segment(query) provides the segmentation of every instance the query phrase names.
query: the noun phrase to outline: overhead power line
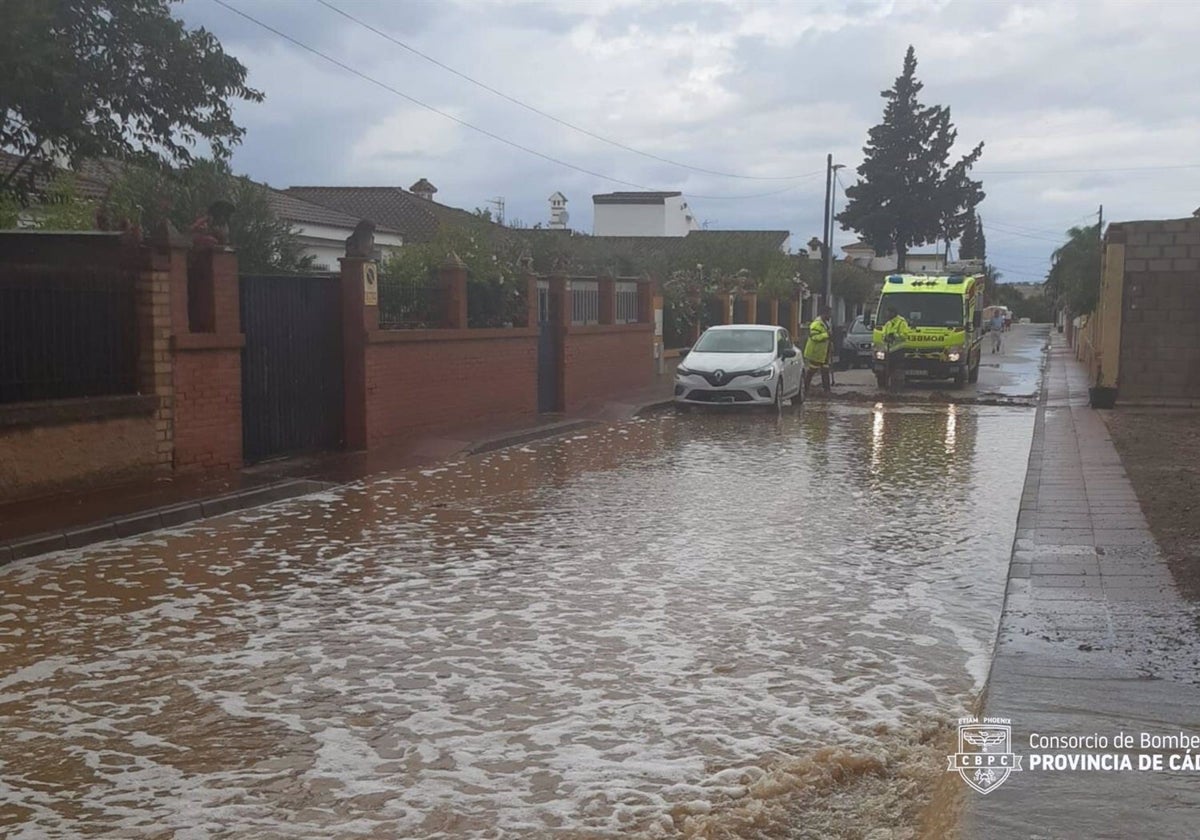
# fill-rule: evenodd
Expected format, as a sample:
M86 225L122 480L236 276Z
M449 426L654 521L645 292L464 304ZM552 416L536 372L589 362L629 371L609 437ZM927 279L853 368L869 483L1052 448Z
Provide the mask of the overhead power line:
M1090 174L1128 172L1162 171L1192 169L1200 168L1200 163L1156 166L1084 168L1044 169L1012 170L983 170L973 171L972 174L993 176L998 175L1029 175L1052 174Z
M696 172L726 178L761 181L786 181L807 178L807 174L779 176L760 176L732 173L700 167L675 160L642 150L600 134L556 116L487 84L446 64L367 22L345 11L327 0L315 0L321 5L350 21L368 30L395 45L448 72L490 93L553 122L609 145L646 158Z
M260 20L223 0L212 0L218 5L303 50L403 99L453 122L503 144L560 166L610 182L652 192L653 187L607 175L569 162L532 148L462 119L399 90L393 86L359 70L334 57L307 44ZM737 195L708 195L685 193L692 198L723 200L734 200L766 197L780 194L799 188L802 184L794 184L784 188L764 193ZM795 176L797 180L823 174L820 170L805 175Z

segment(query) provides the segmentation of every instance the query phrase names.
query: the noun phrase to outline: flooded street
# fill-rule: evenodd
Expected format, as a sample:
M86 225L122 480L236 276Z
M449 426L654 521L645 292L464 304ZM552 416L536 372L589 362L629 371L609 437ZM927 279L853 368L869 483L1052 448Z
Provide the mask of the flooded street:
M830 807L811 780L832 775L847 783L884 765L901 777L919 733L960 714L983 684L998 623L1035 413L1021 408L814 406L772 414L668 414L356 485L192 526L18 563L0 570L0 832L6 836L279 837L803 836L795 821Z

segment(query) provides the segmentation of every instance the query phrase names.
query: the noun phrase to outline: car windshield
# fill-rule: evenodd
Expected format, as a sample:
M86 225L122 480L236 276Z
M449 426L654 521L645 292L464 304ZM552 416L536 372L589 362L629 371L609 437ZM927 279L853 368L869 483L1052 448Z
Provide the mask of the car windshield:
M767 330L735 329L733 330L710 330L704 333L694 347L692 352L717 353L771 353L775 348L774 332Z
M857 319L851 327L850 332L855 334L862 333L868 334L872 332L871 328L867 327L861 319Z
M894 307L912 327L957 327L963 325L963 299L961 294L901 292L884 295L881 300L878 320L881 325L889 319L887 312L889 307Z

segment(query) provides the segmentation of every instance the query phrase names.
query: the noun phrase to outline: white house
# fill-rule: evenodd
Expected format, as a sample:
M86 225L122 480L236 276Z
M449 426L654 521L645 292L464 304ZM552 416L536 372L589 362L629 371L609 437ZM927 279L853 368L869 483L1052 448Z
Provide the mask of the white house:
M846 255L845 259L860 267L879 272L891 272L897 269L898 259L896 254L892 253L882 256L877 255L873 247L866 243L860 241L842 247ZM906 272L915 273L937 273L945 270L947 263L943 253L915 253L911 252L906 255Z
M700 229L700 225L680 192L616 192L593 195L595 236L655 236L684 237L691 231Z
M906 271L910 273L936 273L944 271L947 265L945 255L940 253L908 253L906 257Z
M865 242L860 241L842 247L846 255L845 259L860 267L873 271L880 272L894 271L897 266L897 256L894 252L883 256L877 256L874 248Z
M308 202L283 192L270 190L268 197L271 208L279 218L290 225L303 247L304 255L314 257L312 270L334 272L339 270L338 258L345 256L345 240L352 234L360 219L333 209ZM396 253L403 244L403 237L396 229L376 225L374 236L376 249L375 258L381 260Z

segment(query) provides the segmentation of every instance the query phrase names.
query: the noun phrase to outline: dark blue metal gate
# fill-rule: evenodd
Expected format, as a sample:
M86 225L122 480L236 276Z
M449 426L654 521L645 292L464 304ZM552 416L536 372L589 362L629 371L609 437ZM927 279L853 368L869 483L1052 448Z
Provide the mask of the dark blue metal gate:
M539 412L555 412L561 410L559 395L559 375L560 355L558 331L555 326L560 320L554 310L562 303L553 301L546 281L539 281L538 286L538 322L537 391Z
M245 341L242 360L243 453L249 464L279 455L339 447L343 441L343 359L340 284L336 277L313 275L240 276L240 312Z

